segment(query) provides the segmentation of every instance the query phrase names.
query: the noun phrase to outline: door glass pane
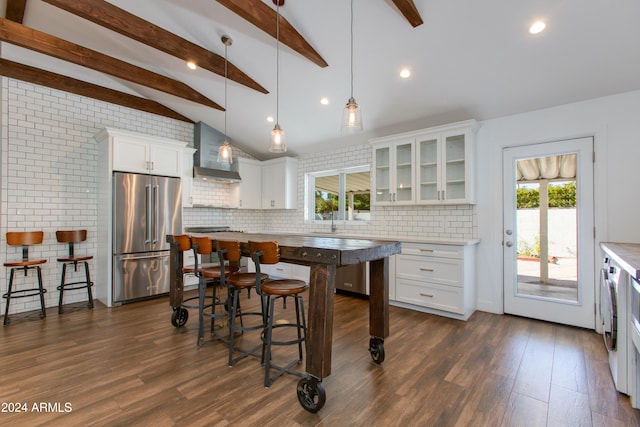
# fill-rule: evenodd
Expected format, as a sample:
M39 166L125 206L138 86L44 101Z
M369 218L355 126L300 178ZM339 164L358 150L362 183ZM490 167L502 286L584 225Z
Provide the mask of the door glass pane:
M418 173L419 173L419 200L425 201L428 200L437 200L437 182L438 178L437 173L437 139L429 139L431 140L420 141L419 143L420 161Z
M390 201L390 148L388 147L376 149L376 201L380 202L383 201Z
M445 140L446 170L446 177L445 198L449 200L454 199L465 199L465 139L464 135L447 136Z
M515 183L517 211L516 219L517 265L517 295L529 295L541 298L549 298L574 302L578 302L577 246L576 159L575 154L517 160L517 182Z
M408 144L404 144L396 146L396 201L408 201L412 200L412 147L410 143Z

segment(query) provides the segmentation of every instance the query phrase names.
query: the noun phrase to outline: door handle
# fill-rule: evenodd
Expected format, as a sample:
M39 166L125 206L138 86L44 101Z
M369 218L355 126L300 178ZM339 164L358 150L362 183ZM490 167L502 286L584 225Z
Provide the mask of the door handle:
M146 220L145 239L145 244L151 243L152 228L152 220L153 212L151 190L151 185L145 185L145 192L146 214L147 216Z
M154 209L153 222L153 243L158 243L158 222L159 210L158 201L159 185L153 186L153 205Z

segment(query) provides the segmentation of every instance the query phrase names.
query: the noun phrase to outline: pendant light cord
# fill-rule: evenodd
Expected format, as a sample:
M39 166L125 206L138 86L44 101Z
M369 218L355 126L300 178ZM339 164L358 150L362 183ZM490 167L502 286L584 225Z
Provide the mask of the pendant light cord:
M227 75L228 71L227 52L228 45L225 42L225 77L224 98L225 108L224 121L224 125L225 141L228 142L227 129Z
M276 30L276 124L279 124L279 39L280 27L279 23L280 19L279 8L279 2L277 2L277 6L276 11L277 11Z
M350 67L351 73L351 78L350 82L351 86L351 98L353 98L353 44L354 46L353 39L353 0L351 0L350 27L351 53L350 51L351 57Z

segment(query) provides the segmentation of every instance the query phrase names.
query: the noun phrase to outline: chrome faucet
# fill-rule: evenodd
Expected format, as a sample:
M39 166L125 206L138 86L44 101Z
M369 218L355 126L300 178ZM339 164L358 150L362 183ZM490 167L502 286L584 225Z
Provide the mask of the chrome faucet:
M336 232L337 228L337 226L334 222L334 213L332 210L331 221L331 233Z

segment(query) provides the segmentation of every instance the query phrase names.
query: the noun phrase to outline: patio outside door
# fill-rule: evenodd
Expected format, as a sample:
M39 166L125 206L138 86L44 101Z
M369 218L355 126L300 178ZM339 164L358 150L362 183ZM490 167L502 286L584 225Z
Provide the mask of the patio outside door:
M506 313L592 329L595 325L594 245L593 198L593 138L581 138L576 139L508 148L503 149L504 210L503 221L504 309Z

